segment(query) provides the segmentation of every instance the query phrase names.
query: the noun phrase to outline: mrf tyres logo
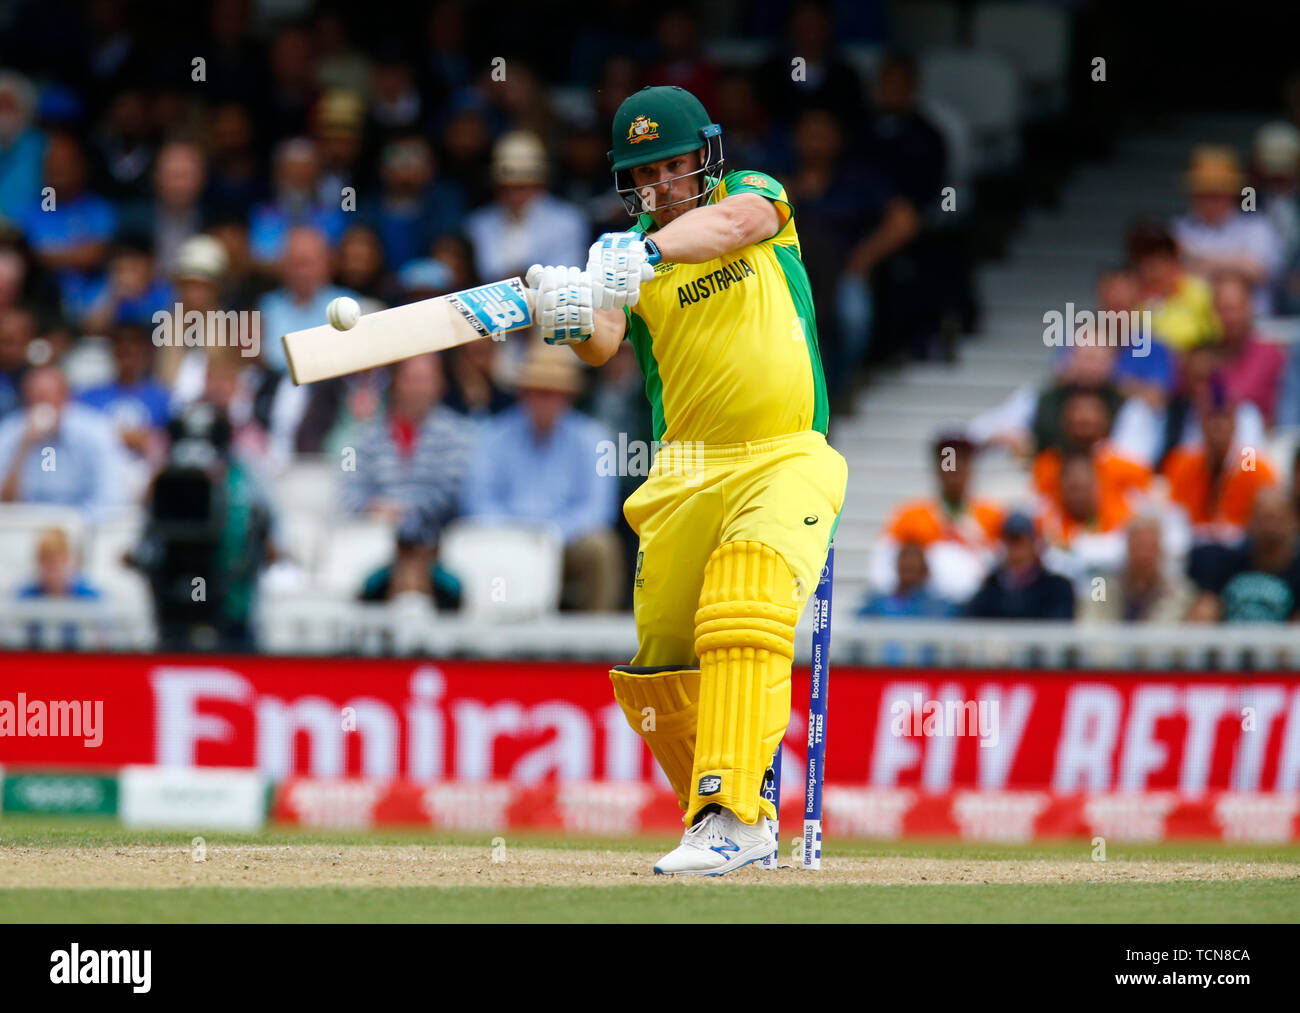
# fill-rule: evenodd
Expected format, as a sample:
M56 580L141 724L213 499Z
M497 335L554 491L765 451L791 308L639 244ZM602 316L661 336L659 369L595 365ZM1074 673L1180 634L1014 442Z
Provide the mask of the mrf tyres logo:
M51 953L50 981L55 984L129 984L134 993L149 993L151 986L151 950L112 950L82 949L74 941L67 950L59 949Z

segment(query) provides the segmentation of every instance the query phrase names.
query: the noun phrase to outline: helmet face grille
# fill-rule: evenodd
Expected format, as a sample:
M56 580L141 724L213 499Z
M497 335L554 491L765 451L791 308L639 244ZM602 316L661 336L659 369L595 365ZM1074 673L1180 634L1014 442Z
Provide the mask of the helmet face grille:
M652 190L654 187L636 187L632 182L631 169L614 170L616 192L621 198L629 216L636 217L644 213L666 209L690 202L697 202L697 206L707 201L721 181L724 164L721 130L715 123L700 131L703 146L707 148L702 168L660 181L660 185L702 174L708 183L699 194L665 204L648 207L642 195L642 190Z

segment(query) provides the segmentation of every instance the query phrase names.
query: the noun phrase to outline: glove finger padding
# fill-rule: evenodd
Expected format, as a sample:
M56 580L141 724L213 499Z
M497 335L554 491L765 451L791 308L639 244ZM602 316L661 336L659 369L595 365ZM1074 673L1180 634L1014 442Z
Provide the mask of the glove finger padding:
M635 305L639 297L639 286L648 262L644 241L636 232L605 233L589 250L588 272L592 280L595 309L611 310Z
M537 287L537 314L544 341L550 344L574 344L586 340L592 332L594 325L592 289L589 274L575 267L535 266L528 271L529 284Z

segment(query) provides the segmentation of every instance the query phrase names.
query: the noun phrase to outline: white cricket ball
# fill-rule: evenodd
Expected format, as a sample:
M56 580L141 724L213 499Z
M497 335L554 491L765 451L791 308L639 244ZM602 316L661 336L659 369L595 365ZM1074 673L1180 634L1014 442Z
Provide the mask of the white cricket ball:
M349 330L356 324L361 314L360 306L354 298L344 296L333 299L328 305L326 312L328 322L337 330Z

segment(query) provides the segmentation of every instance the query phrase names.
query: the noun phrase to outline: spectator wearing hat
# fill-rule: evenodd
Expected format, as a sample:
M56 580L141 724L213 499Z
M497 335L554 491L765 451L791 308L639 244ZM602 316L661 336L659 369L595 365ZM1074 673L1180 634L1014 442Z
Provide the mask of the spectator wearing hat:
M66 505L80 508L93 523L124 502L123 461L117 437L100 412L69 400L67 380L56 366L44 365L31 368L23 378L23 411L10 413L0 424L0 502L43 503Z
M445 388L442 360L436 353L405 360L394 366L385 410L361 425L355 438L355 470L344 472L343 505L348 512L397 525L415 523L420 517L451 518L456 512L474 446L472 427L465 419L440 404Z
M365 102L358 93L342 89L330 89L324 93L314 108L312 119L312 136L320 157L319 198L324 205L339 204L345 187L357 187L361 180L365 119Z
M600 474L601 446L610 436L598 423L571 407L582 383L578 365L563 350L539 344L531 348L516 380L519 404L483 422L461 499L465 515L488 522L548 522L558 529L564 541L563 603L579 611L610 611L618 608L623 596L621 547L614 529L618 507L618 477Z
M931 444L938 495L906 502L896 509L873 547L870 569L872 585L882 592L892 589L899 553L905 544L917 545L926 553L930 579L940 594L953 600L965 600L975 591L993 559L1003 523L1003 511L997 503L971 494L975 445L963 432L940 433Z
M1193 152L1185 183L1191 199L1191 212L1173 222L1173 234L1188 269L1206 278L1223 269L1241 273L1251 285L1256 313L1266 316L1271 312L1271 287L1281 266L1281 250L1279 239L1268 220L1260 214L1244 212L1241 207L1244 178L1235 153L1229 148L1203 145Z
M224 246L211 236L199 235L187 240L178 251L173 277L182 320L191 313L197 313L204 322L204 339L199 347L187 347L175 343L159 348L155 361L154 374L173 391L173 409L199 399L204 388L207 362L212 350L218 343L207 334L208 321L213 320L208 314L221 309L221 287L225 279L228 261ZM166 308L176 313L175 305Z
M1169 499L1184 510L1197 540L1231 544L1240 539L1251 514L1256 497L1262 489L1276 486L1278 479L1274 466L1257 447L1243 446L1236 434L1236 404L1220 375L1211 377L1208 393L1199 407L1201 437L1198 443L1181 445L1166 457L1162 472L1167 481Z
M1127 256L1140 286L1140 309L1151 311L1153 337L1178 353L1200 344L1218 340L1221 327L1213 309L1212 294L1207 280L1189 271L1181 260L1178 242L1164 226L1149 222L1139 222L1131 226L1126 237Z
M464 231L474 246L477 272L485 279L498 279L526 273L529 264L585 264L591 226L579 208L546 192L547 165L546 152L540 140L534 134L518 131L501 136L493 150L491 174L494 186L495 200L466 217Z
M1007 517L1002 532L1005 549L1002 561L987 577L966 608L966 615L972 618L989 619L1071 620L1074 616L1074 592L1068 579L1044 568L1041 557L1039 539L1032 519L1025 512L1014 512Z

